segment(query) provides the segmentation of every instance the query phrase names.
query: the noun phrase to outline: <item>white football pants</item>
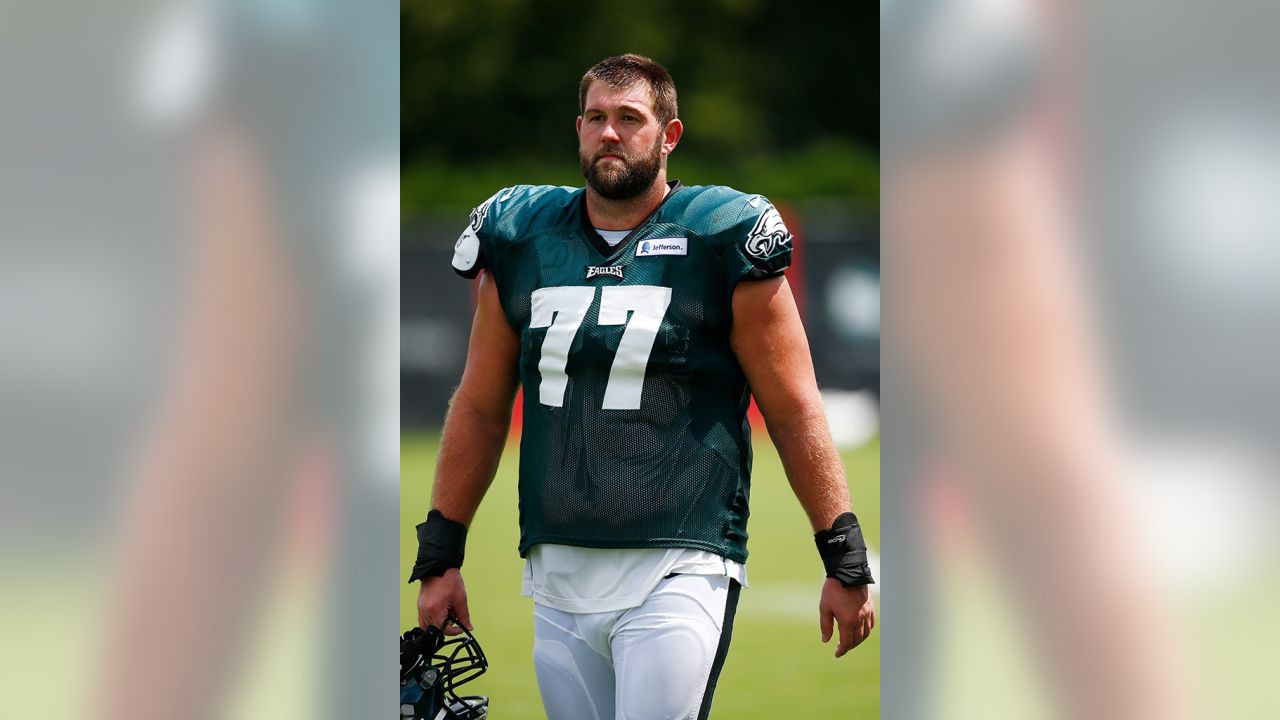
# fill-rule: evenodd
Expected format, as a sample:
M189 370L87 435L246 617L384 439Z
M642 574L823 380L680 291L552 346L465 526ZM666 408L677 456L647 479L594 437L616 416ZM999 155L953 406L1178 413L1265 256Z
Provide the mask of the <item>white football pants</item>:
M567 613L535 603L533 656L540 693L548 720L702 720L708 717L714 689L728 649L740 586L726 576L675 575L662 580L641 606L621 611L601 613Z

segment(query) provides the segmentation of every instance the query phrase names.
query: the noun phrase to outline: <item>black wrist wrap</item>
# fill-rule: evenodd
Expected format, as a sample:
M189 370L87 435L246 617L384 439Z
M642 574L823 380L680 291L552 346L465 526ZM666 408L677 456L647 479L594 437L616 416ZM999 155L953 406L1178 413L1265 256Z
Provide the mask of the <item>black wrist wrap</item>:
M449 568L460 568L463 562L467 529L463 524L447 518L437 510L432 509L429 513L426 521L416 526L419 547L417 557L408 582L411 583L425 578L441 576Z
M826 570L826 576L839 580L844 587L861 586L874 583L867 557L867 548L856 516L851 512L846 512L838 517L833 523L832 528L815 533L815 541Z

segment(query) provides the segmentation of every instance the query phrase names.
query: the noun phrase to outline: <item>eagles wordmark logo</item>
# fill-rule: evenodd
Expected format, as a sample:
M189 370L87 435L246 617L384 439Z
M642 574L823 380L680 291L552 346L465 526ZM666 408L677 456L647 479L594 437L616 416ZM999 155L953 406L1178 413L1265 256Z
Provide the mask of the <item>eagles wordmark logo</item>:
M586 266L586 279L590 279L597 276L604 275L615 277L619 279L623 279L623 270L622 266Z
M746 251L751 255L758 258L764 258L768 256L777 248L790 242L792 237L776 209L770 205L761 215L748 235L745 244Z

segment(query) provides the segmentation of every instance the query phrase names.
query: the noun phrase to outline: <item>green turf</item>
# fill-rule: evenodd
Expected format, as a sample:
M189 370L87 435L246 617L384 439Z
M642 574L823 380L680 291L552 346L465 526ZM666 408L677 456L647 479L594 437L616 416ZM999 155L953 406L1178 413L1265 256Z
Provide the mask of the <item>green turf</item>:
M775 451L766 439L756 442L748 566L749 588L742 592L731 650L716 693L713 717L741 720L787 717L816 717L819 712L842 718L879 718L879 632L842 660L833 660L834 644L821 645L817 619L817 603L822 573L805 516L790 490ZM471 527L464 571L473 623L491 664L491 671L466 689L488 694L499 720L544 718L531 663L532 641L531 601L519 595L522 561L517 554L516 446L510 445L498 474ZM439 435L404 435L401 447L401 564L407 570L412 564L416 546L413 528L426 514ZM843 455L856 510L871 548L879 547L879 441ZM400 623L406 628L416 622L416 584L402 586Z

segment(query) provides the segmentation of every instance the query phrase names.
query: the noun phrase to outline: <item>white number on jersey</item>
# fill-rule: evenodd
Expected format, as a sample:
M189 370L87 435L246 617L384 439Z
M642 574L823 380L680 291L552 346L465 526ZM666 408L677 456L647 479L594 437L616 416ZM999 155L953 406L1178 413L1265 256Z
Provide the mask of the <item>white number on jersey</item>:
M595 287L567 287L540 288L531 294L531 328L549 327L542 346L542 353L538 366L542 378L539 390L539 399L542 404L554 407L562 407L567 384L566 366L571 345L595 296Z
M662 320L671 301L672 289L658 286L603 286L598 321L600 325L626 325L611 370L602 405L603 409L636 409L640 407L643 384L649 358ZM540 288L531 294L531 328L548 327L538 366L541 374L539 401L545 405L562 408L568 379L566 371L569 349L595 297L595 287L583 286Z

